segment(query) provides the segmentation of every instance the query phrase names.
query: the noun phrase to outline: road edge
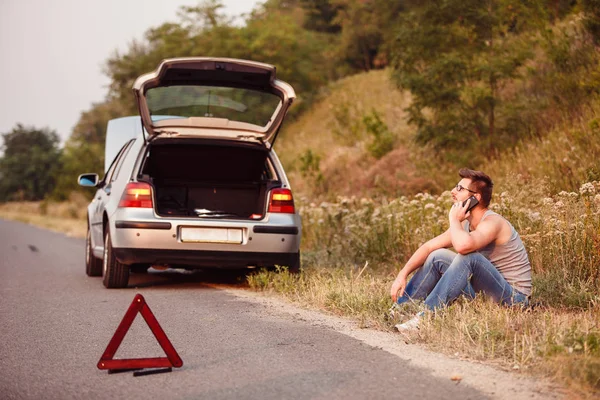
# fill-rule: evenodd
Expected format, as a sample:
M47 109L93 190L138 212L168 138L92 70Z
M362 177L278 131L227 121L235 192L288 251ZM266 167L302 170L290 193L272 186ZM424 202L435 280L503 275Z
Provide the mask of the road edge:
M263 305L271 316L292 318L307 321L314 325L326 327L358 340L372 347L388 352L413 365L430 371L433 376L443 379L450 379L459 384L467 385L494 399L508 400L533 399L562 399L567 396L564 388L546 379L506 371L490 365L470 360L454 358L428 350L417 344L408 343L401 334L380 331L367 328L360 328L357 322L347 318L326 314L316 310L303 308L284 299L257 292L234 288L225 288L221 285L214 285L218 289L223 290L242 300Z

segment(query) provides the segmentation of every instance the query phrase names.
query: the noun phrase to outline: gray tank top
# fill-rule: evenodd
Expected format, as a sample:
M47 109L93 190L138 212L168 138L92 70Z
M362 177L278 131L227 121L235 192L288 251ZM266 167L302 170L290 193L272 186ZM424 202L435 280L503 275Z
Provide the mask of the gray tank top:
M478 252L488 259L511 285L515 289L528 296L531 295L531 267L525 247L519 235L510 222L498 214L488 209L482 217L481 221L491 215L496 215L502 218L509 224L512 233L510 238L505 244L497 245L493 242L479 249ZM467 220L466 228L469 232L470 224Z

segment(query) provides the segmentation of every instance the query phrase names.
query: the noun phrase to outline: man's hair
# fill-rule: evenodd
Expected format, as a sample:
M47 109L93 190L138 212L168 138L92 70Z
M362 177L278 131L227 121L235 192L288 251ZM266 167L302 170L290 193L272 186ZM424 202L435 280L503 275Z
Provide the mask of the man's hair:
M477 171L465 168L462 168L459 172L459 176L462 178L470 179L473 187L469 188L481 194L481 202L484 207L488 207L491 200L492 196L493 183L491 179L488 175L481 171Z

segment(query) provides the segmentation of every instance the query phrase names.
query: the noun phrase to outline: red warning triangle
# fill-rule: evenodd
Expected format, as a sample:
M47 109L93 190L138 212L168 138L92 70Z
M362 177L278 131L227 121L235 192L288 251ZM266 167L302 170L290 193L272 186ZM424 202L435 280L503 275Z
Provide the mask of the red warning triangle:
M169 367L180 367L184 364L179 356L141 294L136 294L131 304L97 365L99 369L119 370L126 369L158 368ZM127 332L130 328L138 312L142 315L167 357L127 359L113 359L114 355L122 342Z

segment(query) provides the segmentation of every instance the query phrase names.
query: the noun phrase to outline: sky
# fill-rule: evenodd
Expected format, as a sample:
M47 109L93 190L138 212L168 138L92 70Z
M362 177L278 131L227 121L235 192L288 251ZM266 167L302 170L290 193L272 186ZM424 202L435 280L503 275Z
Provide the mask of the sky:
M181 6L196 6L200 0L0 0L0 134L10 132L17 123L38 128L50 128L58 133L63 144L70 135L82 112L90 109L92 104L103 101L107 93L109 80L102 72L103 64L117 50L124 54L132 40L142 40L145 31L166 22L177 22L177 12ZM260 2L257 0L221 0L225 7L224 12L232 17L248 13Z

